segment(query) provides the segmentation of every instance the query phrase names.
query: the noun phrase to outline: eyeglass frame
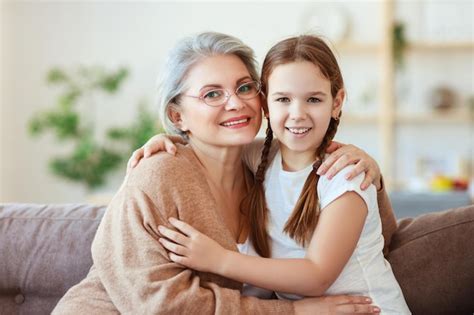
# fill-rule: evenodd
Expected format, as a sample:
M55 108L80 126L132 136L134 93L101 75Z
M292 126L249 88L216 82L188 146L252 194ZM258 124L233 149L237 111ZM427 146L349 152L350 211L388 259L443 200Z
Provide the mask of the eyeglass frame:
M235 89L234 93L229 93L228 89L220 88L213 89L208 91L203 95L198 96L183 94L180 95L198 99L208 106L213 107L219 107L225 105L233 95L236 95L239 99L244 100L248 100L252 99L256 97L262 92L261 90L262 86L261 82L255 80L251 81L245 82L241 84ZM224 95L225 97L222 103L223 104L215 105L211 105L207 103L204 99L205 95L210 92L216 91L218 90L222 90L224 91ZM238 95L237 91L243 86L250 83L256 83L257 87L257 93L253 96L249 98L242 98Z

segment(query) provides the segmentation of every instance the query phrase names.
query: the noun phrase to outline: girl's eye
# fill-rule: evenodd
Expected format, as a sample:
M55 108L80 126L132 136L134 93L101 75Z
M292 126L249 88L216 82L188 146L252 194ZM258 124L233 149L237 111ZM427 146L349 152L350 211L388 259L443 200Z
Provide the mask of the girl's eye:
M279 102L285 103L290 102L290 99L287 97L281 97L279 98L278 98L274 101Z
M307 102L312 103L318 103L322 102L321 99L315 97L312 97L308 98Z
M210 99L208 100L214 99L221 98L224 94L223 90L213 90L204 94L203 97L205 99Z

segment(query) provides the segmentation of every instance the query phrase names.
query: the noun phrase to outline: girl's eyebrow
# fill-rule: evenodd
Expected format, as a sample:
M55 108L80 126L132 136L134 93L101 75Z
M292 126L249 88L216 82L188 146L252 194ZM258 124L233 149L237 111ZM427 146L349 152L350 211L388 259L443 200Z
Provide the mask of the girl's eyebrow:
M326 96L327 94L325 92L321 91L315 91L311 92L308 92L307 95L319 95Z
M202 87L201 87L199 91L202 91L203 89L210 88L223 88L222 84L212 83L208 84L207 84ZM236 83L236 87L237 87L244 81L249 79L253 79L251 77L247 75L247 76L242 77L237 80Z
M325 92L321 91L312 91L305 94L308 95L317 95L326 96L327 94ZM288 92L275 92L271 94L273 96L277 96L281 95L282 96L287 96L292 94Z

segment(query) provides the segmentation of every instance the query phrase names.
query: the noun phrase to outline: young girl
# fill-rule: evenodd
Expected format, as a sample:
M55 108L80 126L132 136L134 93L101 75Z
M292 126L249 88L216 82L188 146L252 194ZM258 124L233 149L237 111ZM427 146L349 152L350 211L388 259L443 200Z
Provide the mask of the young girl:
M381 232L381 225L374 186L361 190L362 174L350 180L345 179L354 167L350 165L330 179L326 176L320 176L315 172L325 157L324 152L337 131L345 94L342 76L335 57L327 45L318 37L305 35L281 41L268 52L262 68L262 88L267 100L266 116L269 120L265 142L260 159L255 155L256 150L251 150L248 155L250 165L260 162L256 169L254 186L241 208L246 210L250 228L248 241L240 246L241 253L233 252L223 248L216 242L184 222L170 218L170 222L179 232L160 226L160 233L165 237L160 239L161 244L170 251L169 259L192 269L214 273L261 288L275 291L279 298L295 299L305 296L318 296L324 294L362 294L370 296L384 314L410 314L409 310L389 264L384 258L382 251L384 242ZM273 133L278 140L273 142Z

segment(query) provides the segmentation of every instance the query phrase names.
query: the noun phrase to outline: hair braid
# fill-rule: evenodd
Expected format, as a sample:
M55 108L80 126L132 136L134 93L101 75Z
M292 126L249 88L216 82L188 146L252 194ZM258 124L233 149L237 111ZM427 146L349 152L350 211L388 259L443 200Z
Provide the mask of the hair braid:
M265 172L267 167L269 154L273 138L273 132L270 125L269 120L266 132L266 136L261 156L261 160L256 172L254 185L242 202L242 208L248 210L249 216L248 214L250 229L250 239L257 253L263 257L270 257L271 250L266 227L267 227L268 213L263 184L265 176Z
M320 211L319 198L317 194L317 187L320 177L316 172L322 162L326 150L336 133L339 123L339 119L331 118L330 124L321 144L316 151L317 158L313 165L313 170L305 181L300 197L299 197L294 209L284 227L284 231L299 244L302 246L307 246L316 227L319 217Z

